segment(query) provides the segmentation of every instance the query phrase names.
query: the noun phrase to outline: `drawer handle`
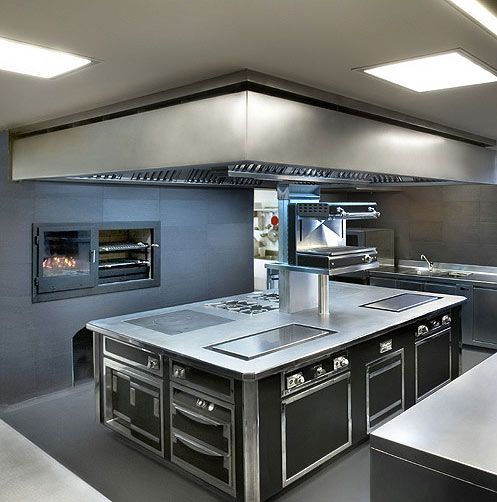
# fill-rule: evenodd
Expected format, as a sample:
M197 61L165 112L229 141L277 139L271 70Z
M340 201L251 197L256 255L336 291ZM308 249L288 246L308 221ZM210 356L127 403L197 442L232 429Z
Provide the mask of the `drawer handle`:
M173 403L173 408L186 416L191 419L202 424L209 425L219 426L223 426L226 424L221 422L208 418L196 413L189 410L183 407Z
M130 404L131 406L135 406L136 402L136 397L135 390L134 388L130 388Z
M186 446L199 453L205 455L215 457L219 457L221 458L225 456L221 454L199 444L192 440L186 438L176 433L175 434L175 438L186 445Z
M154 416L158 418L160 418L160 402L158 398L154 398L153 401Z

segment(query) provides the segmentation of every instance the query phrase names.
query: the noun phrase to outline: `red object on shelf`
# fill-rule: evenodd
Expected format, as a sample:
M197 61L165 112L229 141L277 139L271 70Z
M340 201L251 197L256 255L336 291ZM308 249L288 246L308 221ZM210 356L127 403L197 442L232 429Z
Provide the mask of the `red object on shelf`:
M274 226L278 225L279 221L278 216L274 215L271 218L271 224Z

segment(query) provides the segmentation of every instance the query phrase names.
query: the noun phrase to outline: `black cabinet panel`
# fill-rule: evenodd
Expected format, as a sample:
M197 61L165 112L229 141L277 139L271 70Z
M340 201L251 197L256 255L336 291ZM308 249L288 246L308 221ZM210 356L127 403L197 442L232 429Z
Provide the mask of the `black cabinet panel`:
M473 330L473 341L480 342L492 346L497 346L497 290L477 287L474 287L473 291L474 307L473 319L474 323Z
M417 377L416 390L416 398L419 399L450 380L451 376L451 345L450 330L446 330L438 334L416 343L416 373Z
M310 466L326 458L331 458L332 454L350 443L349 426L349 380L348 373L346 378L332 380L317 387L283 400L283 434L284 466L286 470L286 477L284 472L284 482L289 481Z

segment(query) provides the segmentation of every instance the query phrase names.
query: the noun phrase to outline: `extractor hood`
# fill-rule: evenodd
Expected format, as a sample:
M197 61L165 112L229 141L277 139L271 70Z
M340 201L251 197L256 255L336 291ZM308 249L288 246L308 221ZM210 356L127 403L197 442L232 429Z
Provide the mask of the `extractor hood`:
M36 179L81 182L244 187L268 187L280 182L305 183L349 187L395 186L457 182L496 183L494 140L427 122L325 92L258 73L245 71L86 113L12 131L12 176L14 180Z

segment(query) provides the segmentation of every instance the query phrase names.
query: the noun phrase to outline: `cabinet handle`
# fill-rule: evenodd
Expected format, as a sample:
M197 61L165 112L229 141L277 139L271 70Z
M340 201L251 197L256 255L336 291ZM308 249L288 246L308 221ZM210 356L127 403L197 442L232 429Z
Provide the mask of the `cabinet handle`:
M115 375L113 375L112 380L112 390L114 393L117 392L117 376Z
M225 423L219 422L215 420L208 418L196 413L189 410L183 407L173 403L173 408L186 416L191 419L195 421L206 425L221 426L225 425Z
M183 443L190 448L195 451L204 455L216 457L225 457L221 454L203 446L185 437L175 433L174 435L176 439Z
M153 408L154 416L158 418L160 418L160 403L158 398L154 398L153 401Z
M130 405L135 406L135 398L136 400L135 394L135 390L134 388L130 388Z
M92 263L96 263L96 250L91 250L91 261Z

